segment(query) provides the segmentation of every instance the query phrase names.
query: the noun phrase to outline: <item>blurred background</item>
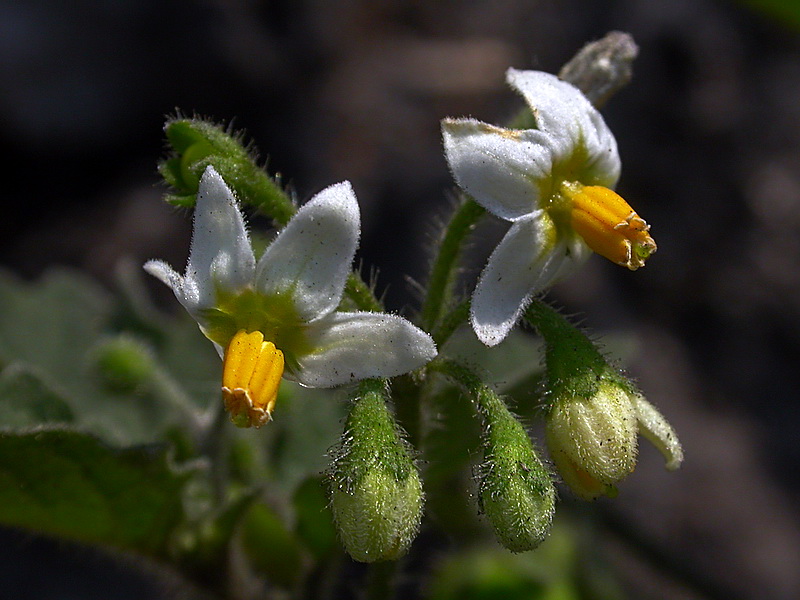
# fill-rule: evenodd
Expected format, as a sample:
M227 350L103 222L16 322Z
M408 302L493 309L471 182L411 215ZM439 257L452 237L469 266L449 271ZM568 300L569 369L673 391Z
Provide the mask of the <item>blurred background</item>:
M556 72L583 44L616 29L631 33L641 49L632 84L612 99L603 112L618 141L624 169L618 190L651 225L660 250L642 271L633 274L595 257L579 275L555 288L549 296L596 331L630 336L634 343L625 366L678 430L687 452L683 469L668 475L655 451L644 445L639 468L604 509L613 531L631 529L653 556L645 561L611 534L605 548L631 598L755 598L771 600L800 598L800 402L800 268L800 6L793 0L570 0L418 1L74 0L70 2L25 0L0 4L0 143L5 150L0 265L31 280L55 264L77 267L110 286L118 260L163 257L176 266L185 263L192 219L163 204L155 165L163 150L162 127L166 115L197 113L244 128L274 172L279 172L302 202L330 183L351 179L362 206L363 237L359 256L366 267L378 266L389 309L412 312L417 299L406 279L424 280L429 246L452 201L452 184L441 150L438 122L444 116L470 116L501 124L522 105L502 80L507 66ZM0 598L150 597L146 582L92 555L88 561L45 541L7 531L3 548L17 559L0 561ZM465 274L465 285L474 280L500 229L490 223L474 249L474 268ZM652 567L657 562L673 561L677 577ZM48 560L48 578L40 578L43 554Z

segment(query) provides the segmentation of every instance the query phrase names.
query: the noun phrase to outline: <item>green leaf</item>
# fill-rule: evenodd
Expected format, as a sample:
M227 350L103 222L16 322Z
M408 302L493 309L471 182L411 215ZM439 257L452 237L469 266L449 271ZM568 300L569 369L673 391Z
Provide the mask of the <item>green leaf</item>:
M252 505L244 520L242 528L242 545L252 564L258 571L264 574L269 582L287 588L296 583L302 568L302 549L297 539L286 527L273 509L262 503Z
M0 270L0 367L11 365L28 373L26 382L11 373L4 389L17 399L0 408L0 426L24 427L55 422L71 422L79 430L93 434L111 444L119 446L157 442L176 427L189 429L195 421L188 412L200 413L218 391L219 358L190 318L170 319L136 315L130 301L120 301L83 275L65 270L52 270L34 283L24 282ZM60 414L68 408L71 419L56 418L42 407L60 405ZM109 350L115 348L133 360L109 360ZM26 401L33 395L51 398L39 400L36 409ZM138 324L131 334L119 332L120 327Z
M346 412L346 405L332 396L328 390L305 388L284 381L275 411L274 420L269 426L273 431L271 455L275 471L273 484L283 490L292 493L296 487L307 476L321 472L328 463L327 454L329 448L340 438L342 421Z
M0 373L0 428L29 427L45 423L68 423L73 421L73 413L65 399L58 393L49 387L35 371L23 364L11 364Z
M77 359L83 355L82 350L90 345L101 330L111 311L111 298L91 280L78 274L60 270L47 272L39 281L32 284L24 283L8 273L0 271L0 362L22 361L40 367L67 391L85 392L79 385L80 373L85 369Z
M321 477L315 476L306 479L297 489L292 500L294 506L296 518L296 532L305 545L317 559L321 559L331 554L336 547L336 532L331 511L329 510L327 497L324 491Z
M26 528L40 533L87 543L106 545L156 556L166 554L170 533L182 518L181 489L188 476L174 472L168 464L163 451L145 447L121 451L108 447L94 437L79 433L60 430L46 430L27 434L0 433L0 523L7 526Z

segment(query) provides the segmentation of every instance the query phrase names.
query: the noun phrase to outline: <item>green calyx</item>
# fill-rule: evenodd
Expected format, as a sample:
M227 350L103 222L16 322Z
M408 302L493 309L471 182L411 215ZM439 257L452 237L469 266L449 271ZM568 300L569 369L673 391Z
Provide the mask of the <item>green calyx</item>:
M556 310L539 300L535 300L526 311L524 316L527 322L536 329L545 341L545 359L548 379L547 392L550 397L588 397L595 394L601 382L614 382L622 385L626 380L618 374L588 337Z
M217 307L203 311L203 331L208 338L225 348L236 333L241 330L262 332L266 341L270 341L283 352L287 368L290 372L297 368L298 357L311 352L312 348L305 334L305 325L298 314L290 292L265 296L251 289L247 289L235 296L221 291L217 292Z

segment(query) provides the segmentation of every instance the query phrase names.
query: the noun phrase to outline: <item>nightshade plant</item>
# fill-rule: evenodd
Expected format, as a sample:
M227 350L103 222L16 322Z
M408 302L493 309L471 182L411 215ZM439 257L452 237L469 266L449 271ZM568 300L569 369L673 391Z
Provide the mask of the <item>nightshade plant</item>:
M616 33L580 52L559 77L535 71L508 70L507 79L528 105L509 129L470 119L445 118L441 123L445 155L462 195L437 245L417 322L386 311L373 289L351 268L360 234L359 204L349 182L332 185L301 206L255 160L239 136L204 119L173 117L164 126L171 153L158 167L170 189L167 202L194 210L193 236L184 275L157 259L143 268L168 286L193 321L163 317L148 302L136 270L120 269L122 297L118 302L73 275L58 274L29 289L5 276L2 282L0 405L0 519L4 524L143 555L171 566L207 592L227 598L333 597L345 571L340 547L355 561L372 564L364 588L368 598L391 598L395 562L414 548L427 503L437 520L426 535L465 543L491 530L498 543L513 554L535 550L549 537L563 540L569 525L552 529L558 479L583 500L618 494L617 485L635 469L639 433L656 445L672 471L684 458L675 431L635 385L599 351L593 341L541 298L547 288L576 270L593 251L634 271L657 249L647 224L613 189L621 173L616 141L596 108L627 81L634 52L628 37ZM517 410L544 418L548 460L490 382L492 364L529 364L524 382L540 381L541 400ZM461 290L462 251L475 225L488 212L512 224L484 267L473 292ZM576 553L551 551L546 544L538 553L549 567L540 589L576 594L589 584L571 580ZM246 223L249 210L270 218L277 229L264 250L256 253ZM527 324L544 340L544 374L538 366L530 336L514 333L517 324ZM467 365L458 348L479 339L481 367ZM441 598L460 594L443 570L433 586ZM463 493L465 468L477 453L483 458L470 469L477 503ZM41 328L52 342L52 351L42 350L35 341Z

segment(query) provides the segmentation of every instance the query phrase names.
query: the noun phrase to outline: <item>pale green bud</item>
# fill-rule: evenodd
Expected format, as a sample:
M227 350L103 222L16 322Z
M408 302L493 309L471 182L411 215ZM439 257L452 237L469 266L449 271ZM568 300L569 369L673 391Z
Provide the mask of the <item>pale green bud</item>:
M424 495L420 478L412 457L411 449L404 439L386 404L386 388L382 381L370 380L361 383L350 412L341 443L332 451L333 462L326 475L331 507L340 538L346 550L354 560L365 562L372 562L397 559L405 553L416 536L421 520Z
M346 486L334 489L331 496L331 506L343 545L352 558L361 562L372 562L397 559L406 552L417 533L422 512L423 497L421 481L416 470L410 472L405 480L397 481L393 475L379 469L373 469L366 473L362 479L348 490Z
M542 335L546 341L547 391L550 404L546 427L546 440L553 460L565 483L581 498L591 500L603 495L616 496L615 485L635 469L637 457L637 434L641 434L652 442L666 458L668 470L678 469L683 457L682 448L673 429L660 413L646 400L635 386L612 367L589 338L560 314L545 304L539 301L532 303L525 317Z
M121 336L102 343L94 349L93 355L96 371L100 377L103 384L109 389L117 392L132 393L152 379L156 370L156 366L152 355L148 348L135 339L125 336Z
M553 459L566 484L581 498L589 500L602 495L616 495L614 484L623 479L635 469L637 454L637 418L631 394L623 385L613 380L603 380L598 384L595 392L588 397L568 396L556 398L547 419L546 438Z

